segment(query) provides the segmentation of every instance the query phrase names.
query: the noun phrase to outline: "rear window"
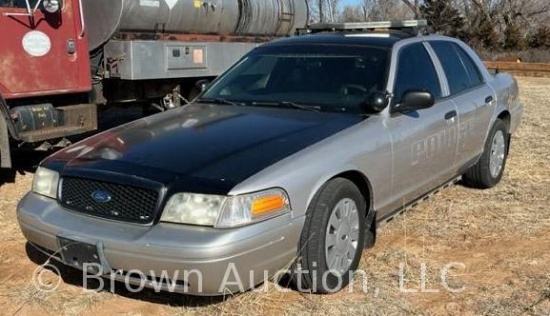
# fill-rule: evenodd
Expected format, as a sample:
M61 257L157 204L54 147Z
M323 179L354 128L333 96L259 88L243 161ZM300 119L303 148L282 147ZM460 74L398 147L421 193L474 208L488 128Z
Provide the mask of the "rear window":
M481 72L470 56L463 49L457 45L453 43L454 47L458 53L465 67L472 87L477 86L483 83L483 78Z
M483 83L483 78L479 69L470 56L458 45L452 42L440 41L435 41L430 43L442 65L448 81L451 95L457 94L469 89L477 86Z

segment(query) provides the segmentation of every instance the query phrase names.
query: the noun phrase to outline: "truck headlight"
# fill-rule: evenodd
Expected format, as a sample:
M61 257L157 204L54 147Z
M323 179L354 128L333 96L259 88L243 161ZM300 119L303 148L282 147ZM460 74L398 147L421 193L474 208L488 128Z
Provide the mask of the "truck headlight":
M224 196L183 193L174 194L168 202L161 217L161 221L166 222L207 226L212 226L218 228L227 228L245 225L260 221L289 212L290 210L290 203L287 195L282 189L271 189L263 191L235 196Z
M56 200L59 181L59 173L55 171L42 167L38 167L34 176L33 181L32 187L32 191L38 194L46 196L52 198Z

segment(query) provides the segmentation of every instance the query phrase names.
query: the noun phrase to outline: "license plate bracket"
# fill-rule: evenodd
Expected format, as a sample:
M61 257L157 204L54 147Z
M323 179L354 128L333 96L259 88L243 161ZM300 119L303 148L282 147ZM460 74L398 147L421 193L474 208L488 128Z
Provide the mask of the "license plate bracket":
M94 274L103 273L104 267L97 245L82 242L58 236L57 237L60 249L61 258L65 264Z

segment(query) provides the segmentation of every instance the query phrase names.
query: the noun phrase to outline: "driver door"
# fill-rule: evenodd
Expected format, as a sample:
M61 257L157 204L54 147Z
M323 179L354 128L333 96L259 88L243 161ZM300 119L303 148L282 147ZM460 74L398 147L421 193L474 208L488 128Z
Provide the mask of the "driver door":
M393 148L392 196L396 197L392 210L408 204L450 178L452 174L456 159L458 114L456 106L451 100L443 98L443 86L436 69L428 52L422 43L415 43L404 47L400 52L393 92L394 96L393 105L399 104L404 93L411 90L423 90L431 92L435 99L435 104L430 108L402 113L395 111L388 120L388 128L391 133Z

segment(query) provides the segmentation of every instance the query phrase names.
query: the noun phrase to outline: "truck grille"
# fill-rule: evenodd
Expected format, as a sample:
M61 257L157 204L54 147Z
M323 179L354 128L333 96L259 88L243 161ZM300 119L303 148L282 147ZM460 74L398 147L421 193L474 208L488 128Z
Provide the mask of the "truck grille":
M154 220L157 208L157 204L159 197L159 193L154 190L125 185L86 179L67 177L61 181L61 190L59 201L61 205L71 210L95 216L114 220L144 224L150 223Z

